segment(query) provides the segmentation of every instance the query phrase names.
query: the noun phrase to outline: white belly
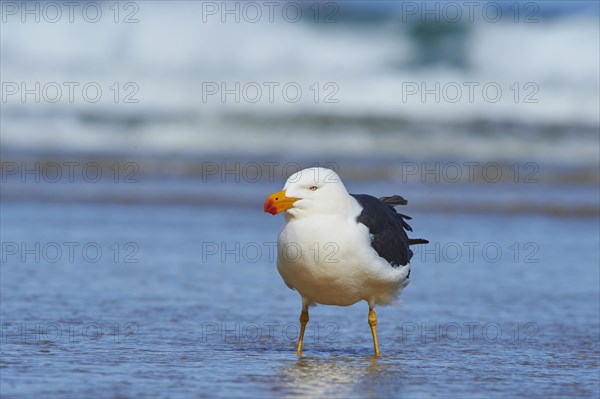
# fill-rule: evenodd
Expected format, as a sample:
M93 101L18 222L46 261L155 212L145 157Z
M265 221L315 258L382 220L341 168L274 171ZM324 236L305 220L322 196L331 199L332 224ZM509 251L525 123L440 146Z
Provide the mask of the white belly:
M352 219L345 219L335 216L322 216L289 221L280 234L278 242L278 270L287 285L292 289L296 289L307 302L331 305L347 306L366 299L371 305L390 303L408 282L406 278L410 265L393 268L372 249L367 227L358 224Z

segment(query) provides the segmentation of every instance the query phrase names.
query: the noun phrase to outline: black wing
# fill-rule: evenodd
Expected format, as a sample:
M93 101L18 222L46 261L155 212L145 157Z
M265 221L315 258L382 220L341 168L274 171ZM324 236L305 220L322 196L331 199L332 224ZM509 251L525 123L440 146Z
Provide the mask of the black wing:
M409 239L407 235L406 231L412 231L411 227L406 221L412 218L396 212L393 206L400 205L406 205L407 201L403 197L399 196L383 197L379 199L369 195L363 194L351 194L359 203L363 208L362 212L357 218L357 222L361 223L367 226L372 237L372 246L378 254L388 262L393 267L404 266L409 262L413 254L409 247L410 245L427 243L429 241L422 239Z

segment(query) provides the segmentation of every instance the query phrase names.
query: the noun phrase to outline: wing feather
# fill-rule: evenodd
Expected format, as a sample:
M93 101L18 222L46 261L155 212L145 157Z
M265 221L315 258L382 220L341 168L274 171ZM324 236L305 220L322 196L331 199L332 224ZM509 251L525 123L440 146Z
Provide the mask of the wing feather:
M368 227L372 240L371 244L375 251L393 267L403 266L408 264L413 255L409 245L424 244L429 242L423 239L412 239L408 238L406 231L412 231L411 226L405 221L411 219L410 217L396 212L394 206L407 204L407 200L398 195L387 197L378 198L364 194L351 194L359 203L363 209L361 213L357 218L357 222L363 224Z

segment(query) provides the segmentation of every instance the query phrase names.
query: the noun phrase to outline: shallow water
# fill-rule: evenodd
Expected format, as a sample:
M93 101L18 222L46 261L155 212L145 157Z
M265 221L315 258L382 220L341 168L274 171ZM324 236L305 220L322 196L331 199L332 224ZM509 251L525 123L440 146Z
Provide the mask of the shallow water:
M1 388L2 397L313 397L551 397L599 397L599 286L598 219L516 215L492 216L405 212L414 217L415 236L427 237L433 242L415 253L410 286L403 292L401 305L378 308L378 331L383 357L373 360L366 303L346 308L321 306L311 309L303 357L299 359L294 352L300 304L299 296L284 285L275 268L271 246L283 221L254 208L147 205L18 203L6 200L2 205L1 321L2 325Z

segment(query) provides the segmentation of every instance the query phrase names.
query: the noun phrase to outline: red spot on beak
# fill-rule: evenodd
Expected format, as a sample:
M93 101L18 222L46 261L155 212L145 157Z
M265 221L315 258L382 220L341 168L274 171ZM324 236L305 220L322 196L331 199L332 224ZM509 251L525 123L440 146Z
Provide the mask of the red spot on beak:
M277 210L276 208L273 200L269 198L269 199L266 200L264 204L264 212L269 213L270 213L273 215L277 214Z

